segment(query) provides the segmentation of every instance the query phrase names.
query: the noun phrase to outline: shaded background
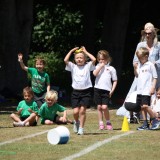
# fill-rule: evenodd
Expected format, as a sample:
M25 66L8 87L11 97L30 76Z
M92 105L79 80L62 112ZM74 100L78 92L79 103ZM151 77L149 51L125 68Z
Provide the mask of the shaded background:
M7 97L13 97L18 98L18 96L21 92L24 86L28 85L27 76L25 72L21 70L18 62L17 61L17 54L20 50L24 55L24 62L26 65L29 54L31 54L32 33L36 14L35 6L39 4L51 6L60 3L71 6L72 10L80 10L84 16L83 17L83 23L84 29L81 37L77 37L74 43L79 46L84 45L87 49L90 52L96 56L98 50L105 49L109 51L113 59L112 65L116 68L119 80L118 85L113 98L115 99L116 103L122 103L128 91L133 79L133 74L132 61L136 46L140 39L140 33L145 23L151 22L158 28L160 28L160 18L158 2L157 0L150 1L148 0L106 0L103 2L96 0L93 1L89 0L77 0L79 1L71 0L24 0L1 0L0 3L0 70L0 95ZM101 21L103 27L101 30L97 30L97 21ZM101 39L101 43L97 46L97 34ZM71 88L67 85L63 86L69 93ZM55 82L54 86L60 85Z

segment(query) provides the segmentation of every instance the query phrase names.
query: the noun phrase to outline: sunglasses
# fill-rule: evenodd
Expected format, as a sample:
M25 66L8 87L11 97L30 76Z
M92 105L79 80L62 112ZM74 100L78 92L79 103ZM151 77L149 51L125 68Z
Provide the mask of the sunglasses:
M146 35L151 35L153 33L151 32L147 33L146 31L145 34Z

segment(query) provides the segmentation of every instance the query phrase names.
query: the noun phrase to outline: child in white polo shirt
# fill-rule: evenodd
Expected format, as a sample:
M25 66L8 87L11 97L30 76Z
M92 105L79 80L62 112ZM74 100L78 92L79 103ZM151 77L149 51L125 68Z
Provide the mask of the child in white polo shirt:
M98 113L99 129L102 130L104 129L111 130L113 129L112 125L110 121L109 109L108 108L109 101L117 85L117 76L116 71L114 67L110 66L111 60L111 58L108 51L104 50L100 50L97 55L97 61L100 62L96 65L96 69L93 72L94 76L96 76L94 90L94 99L95 103L97 106ZM105 118L106 123L105 127L103 121L103 117Z
M84 131L83 130L86 118L86 109L89 105L90 107L91 93L91 89L92 85L90 77L90 72L94 70L94 65L96 60L97 59L84 48L86 47L81 47L79 50L78 47L76 47L71 50L68 53L64 59L64 61L66 65L66 70L71 72L72 82L72 86L73 90L71 98L73 111L74 121L74 129L73 127L74 132L78 134L79 135L83 135L84 133ZM69 60L72 54L74 54L74 59L75 63L74 63L70 61ZM87 57L90 58L91 61L87 62Z
M140 63L134 65L134 71L135 75L137 78L137 105L138 103L141 107L142 115L144 120L143 125L137 128L137 130L146 130L148 129L154 130L159 128L159 123L154 114L152 110L149 106L150 106L151 96L152 95L155 93L155 89L157 81L157 74L155 66L152 62L148 61L149 53L148 49L143 47L141 48L139 48L136 52L137 57L138 57ZM149 124L147 120L147 113L148 113L150 117L152 122L152 126L149 128Z

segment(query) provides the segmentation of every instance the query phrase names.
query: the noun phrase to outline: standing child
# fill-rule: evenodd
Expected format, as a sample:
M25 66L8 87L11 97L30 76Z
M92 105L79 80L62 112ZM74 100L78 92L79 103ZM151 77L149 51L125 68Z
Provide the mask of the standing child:
M136 52L136 54L138 58L140 63L134 65L134 71L135 75L137 78L137 104L141 106L142 115L144 120L143 125L137 128L137 130L147 130L149 129L153 130L158 129L159 125L159 123L154 114L152 110L149 106L150 106L151 96L152 95L155 93L155 89L157 81L157 74L155 66L152 62L148 61L149 53L148 49L143 47L140 47ZM147 118L147 113L148 113L151 119L152 123L151 129L149 126Z
M26 71L31 75L31 86L34 93L34 99L38 105L39 109L40 107L44 102L44 99L46 91L48 92L50 89L50 81L49 76L45 71L44 73L45 62L42 58L38 57L37 59L36 57L35 64L35 68L30 68L24 65L23 60L23 56L20 52L18 55L18 60L20 63L21 68Z
M42 105L39 111L39 115L41 118L41 124L51 125L52 124L57 123L61 123L65 124L68 123L72 123L72 121L68 120L67 119L67 112L66 108L62 106L57 103L58 97L58 93L56 91L52 91L52 90L48 92L47 93L45 97L46 102ZM63 112L63 116L61 117L57 115L57 112Z
M76 47L69 51L64 60L64 61L66 65L66 70L71 72L72 80L72 86L73 90L71 98L73 111L74 121L74 129L73 127L74 132L78 134L79 135L83 135L84 133L84 126L86 118L86 110L87 106L90 106L91 90L92 85L90 77L90 70L91 72L94 68L94 65L96 60L97 59L84 48L86 47L82 47L78 50L77 51L78 47ZM69 60L69 59L72 54L74 54L74 58L75 64L70 61ZM87 55L91 60L92 61L87 62Z
M94 90L94 97L95 103L97 106L98 111L99 129L102 130L104 129L111 130L113 129L110 120L109 110L108 107L109 101L117 85L117 76L116 71L114 67L110 66L111 60L111 58L107 50L100 50L97 55L97 61L99 62L96 67L96 68L93 72L94 76L96 76ZM106 127L104 126L103 119L103 115L106 121ZM113 81L113 85L112 83Z
M36 118L38 111L38 107L36 102L32 100L34 95L32 89L29 87L25 87L23 90L23 94L24 100L20 101L17 108L17 113L12 113L10 116L13 120L14 121L13 124L14 127L18 127L22 126L20 127L27 126L33 126L37 125Z

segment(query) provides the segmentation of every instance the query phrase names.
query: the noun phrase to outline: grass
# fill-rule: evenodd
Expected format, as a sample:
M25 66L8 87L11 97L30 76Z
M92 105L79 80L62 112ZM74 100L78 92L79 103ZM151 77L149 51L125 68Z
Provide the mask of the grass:
M72 129L73 125L69 124L65 126L70 130L70 138L67 144L52 145L48 143L47 137L47 133L42 134L31 138L27 138L22 140L11 143L0 145L0 159L11 160L9 159L20 160L28 160L26 159L35 160L59 160L69 156L80 152L88 147L117 135L127 133L122 131L121 130L123 118L124 117L116 116L116 109L110 110L111 120L114 130L112 131L99 131L98 126L97 111L92 109L87 109L87 117L85 125L85 135L79 136L73 133ZM133 160L144 160L142 159L151 160L158 160L160 156L159 148L160 146L160 139L159 141L160 134L160 130L154 131L136 131L136 128L142 124L129 124L130 130L135 133L124 136L105 144L86 154L75 159L78 160L95 160L99 159L104 160L122 160L126 159ZM0 144L3 142L22 137L51 129L57 127L57 125L48 126L39 124L35 127L12 127L12 121L9 117L10 112L1 112L0 119ZM72 119L72 114L69 114L69 118ZM69 109L69 112L72 113L72 110Z

